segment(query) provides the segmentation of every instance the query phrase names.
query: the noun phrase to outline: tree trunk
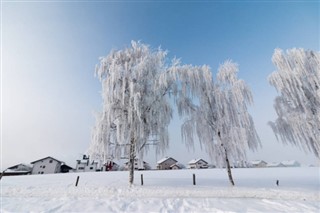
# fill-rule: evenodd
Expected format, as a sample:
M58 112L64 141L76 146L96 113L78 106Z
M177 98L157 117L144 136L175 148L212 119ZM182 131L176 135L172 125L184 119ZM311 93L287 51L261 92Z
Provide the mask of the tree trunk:
M129 181L130 185L132 185L134 180L134 169L135 147L134 140L132 137L130 146L129 161Z
M225 158L227 166L227 169L229 180L232 186L234 186L235 185L233 179L231 171L231 168L227 153L227 151L225 148L225 154L226 158Z

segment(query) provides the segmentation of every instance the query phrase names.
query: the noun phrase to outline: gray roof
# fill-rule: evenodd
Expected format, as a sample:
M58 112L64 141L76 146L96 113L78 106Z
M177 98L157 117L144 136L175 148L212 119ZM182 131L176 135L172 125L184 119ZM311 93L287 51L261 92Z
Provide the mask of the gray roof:
M60 163L65 163L62 161L60 161L50 156L34 161L30 163L33 164L39 161L45 160L45 159L49 158L56 161Z

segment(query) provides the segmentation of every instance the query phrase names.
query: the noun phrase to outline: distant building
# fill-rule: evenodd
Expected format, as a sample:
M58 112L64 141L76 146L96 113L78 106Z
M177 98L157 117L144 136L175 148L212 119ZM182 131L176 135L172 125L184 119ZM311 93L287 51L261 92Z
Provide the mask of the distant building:
M171 164L170 169L174 170L183 169L186 167L184 165L179 163L176 163L172 165Z
M150 165L146 162L138 159L135 159L134 162L134 169L137 170L149 170L151 169ZM129 161L124 164L124 168L125 170L129 170Z
M295 160L289 160L285 161L280 162L286 167L300 167L301 166L299 162Z
M101 171L118 171L119 169L119 165L113 161L108 161L107 163L103 164L102 168L101 166Z
M170 166L177 164L175 163L179 162L171 157L166 157L162 159L157 162L157 169L160 170L168 170L173 168Z
M14 171L20 171L27 172L31 173L32 169L32 167L28 165L24 164L20 163L22 164L18 164L14 166L7 168Z
M63 173L69 173L71 170L73 173L74 169L73 168L65 164L63 164L62 166L61 164L60 172Z
M45 174L60 173L61 169L61 166L65 163L49 156L32 162L30 163L33 164L32 172L30 173L35 174Z
M285 166L281 163L275 162L271 162L273 163L269 163L268 162L267 167L271 168L274 167L283 167Z
M233 162L233 167L236 168L246 168L250 167L250 163L246 162L248 161L240 160L242 161L237 161Z
M191 160L188 164L190 169L207 169L208 167L208 162L204 161L206 160L200 159L195 159Z
M256 161L251 161L251 166L254 168L262 168L267 166L267 162L266 162L262 160L254 160Z
M24 175L31 174L32 170L32 167L28 165L24 164L20 163L22 164L18 164L10 167L5 170L3 176L9 176Z
M93 162L95 161L90 162L89 156L83 155L83 159L81 160L77 160L76 163L76 167L75 171L78 172L95 172L98 168L98 162Z

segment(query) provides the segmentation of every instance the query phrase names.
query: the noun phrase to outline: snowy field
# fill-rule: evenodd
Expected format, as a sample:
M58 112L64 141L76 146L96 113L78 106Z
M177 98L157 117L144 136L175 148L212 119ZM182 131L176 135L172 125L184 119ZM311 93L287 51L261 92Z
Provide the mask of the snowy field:
M275 168L253 169L232 169L236 185L232 188L229 184L226 171L221 169L156 171L141 171L135 172L135 186L129 187L128 183L128 172L73 173L68 174L38 175L18 176L14 177L4 176L1 181L1 212L140 212L241 212L320 212L320 188L319 167L307 168ZM192 184L192 173L196 175L196 186ZM144 186L140 185L141 173L144 178ZM74 187L78 175L80 176L78 187ZM276 180L280 180L280 185L276 187Z

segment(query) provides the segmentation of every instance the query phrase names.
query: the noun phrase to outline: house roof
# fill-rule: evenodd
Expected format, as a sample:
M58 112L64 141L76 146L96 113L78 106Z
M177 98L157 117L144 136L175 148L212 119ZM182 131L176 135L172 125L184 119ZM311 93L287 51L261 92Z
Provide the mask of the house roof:
M111 161L109 161L103 164L104 165L109 165L110 163L111 162L112 162L112 165L120 165L116 163L117 162Z
M166 157L162 159L157 162L157 164L160 164L170 159L171 159L176 162L179 162L171 157Z
M29 165L28 165L21 163L10 167L7 168L10 169L15 169L13 168L17 167L21 165L31 169L33 168Z
M64 164L60 166L62 167L60 168L72 169L73 169L73 168L65 164Z
M252 163L250 164L254 164L267 163L265 161L261 160L255 160L250 162Z
M191 160L188 164L194 164L200 161L202 161L206 163L207 164L209 163L204 160L200 158L199 159L195 159Z
M33 164L39 161L45 160L45 159L49 158L56 161L60 163L65 163L62 161L60 161L50 156L34 161L30 163Z

